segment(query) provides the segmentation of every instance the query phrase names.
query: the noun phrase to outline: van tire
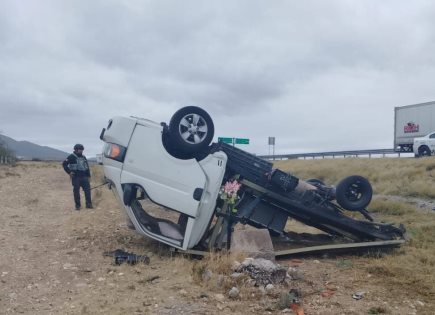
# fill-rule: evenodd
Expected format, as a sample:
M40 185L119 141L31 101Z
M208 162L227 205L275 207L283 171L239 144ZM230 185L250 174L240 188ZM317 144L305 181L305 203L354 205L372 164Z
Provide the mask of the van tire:
M169 144L171 147L170 151L179 152L180 157L185 158L194 158L199 153L203 152L208 147L212 140L214 135L214 124L209 114L204 110L195 106L187 106L178 110L171 118L168 130L168 138L170 138Z
M372 187L368 180L361 176L354 175L345 178L337 185L336 192L336 199L338 204L345 209L352 211L357 211L365 209L371 201L373 193Z

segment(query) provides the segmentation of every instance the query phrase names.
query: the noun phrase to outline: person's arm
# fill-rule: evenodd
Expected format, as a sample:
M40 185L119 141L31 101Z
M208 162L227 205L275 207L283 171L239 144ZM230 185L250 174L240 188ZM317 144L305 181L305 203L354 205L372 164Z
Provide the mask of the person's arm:
M62 165L64 169L67 174L71 175L71 171L68 166L71 162L71 155L69 156L63 161Z

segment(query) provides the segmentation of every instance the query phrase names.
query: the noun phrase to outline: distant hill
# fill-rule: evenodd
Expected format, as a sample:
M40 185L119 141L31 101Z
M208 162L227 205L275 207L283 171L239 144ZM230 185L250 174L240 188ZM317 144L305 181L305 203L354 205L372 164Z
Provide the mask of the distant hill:
M47 160L63 160L70 154L63 151L51 148L46 146L42 146L26 141L17 141L11 138L4 135L0 135L0 143L6 146L10 150L14 152L17 157L22 158L28 160L34 159Z

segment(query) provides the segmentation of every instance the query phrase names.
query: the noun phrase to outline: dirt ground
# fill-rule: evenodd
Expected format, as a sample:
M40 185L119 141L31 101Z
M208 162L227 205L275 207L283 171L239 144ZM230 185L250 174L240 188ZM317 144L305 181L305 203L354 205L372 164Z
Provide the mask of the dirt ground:
M384 282L379 282L376 275L367 271L372 258L351 256L296 258L278 261L283 265L294 268L295 280L290 281L288 285L277 286L267 295L257 287L241 288L241 296L235 300L228 298L228 288L196 280L192 271L196 261L189 257L171 256L166 247L139 235L126 227L124 216L111 191L104 187L93 191L95 209L73 210L72 186L59 164L35 163L22 164L15 167L0 166L0 245L2 252L0 256L0 314L226 314L268 314L293 313L291 309L279 307L280 295L292 289L298 289L301 294L301 304L307 314L434 314L434 303L412 292L393 287ZM103 256L102 252L115 250L119 248L150 256L150 264L114 266L112 258ZM356 300L351 297L356 292L364 292L362 300ZM94 178L93 186L98 184L98 178ZM216 281L213 276L208 282Z

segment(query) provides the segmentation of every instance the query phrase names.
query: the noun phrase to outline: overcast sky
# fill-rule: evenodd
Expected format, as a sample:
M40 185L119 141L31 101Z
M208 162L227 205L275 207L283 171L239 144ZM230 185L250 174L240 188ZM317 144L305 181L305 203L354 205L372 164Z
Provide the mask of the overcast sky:
M101 151L100 131L114 115L145 117L158 122L169 121L176 109L189 105L200 106L210 113L215 125L215 140L219 136L249 138L251 144L240 147L258 154L268 154L267 136L276 136L276 153L293 153L356 149L393 148L394 107L435 100L435 2L402 0L296 1L156 1L131 0L41 1L0 0L0 132L17 140L25 140L70 152L77 141L85 145L85 154L92 156Z

